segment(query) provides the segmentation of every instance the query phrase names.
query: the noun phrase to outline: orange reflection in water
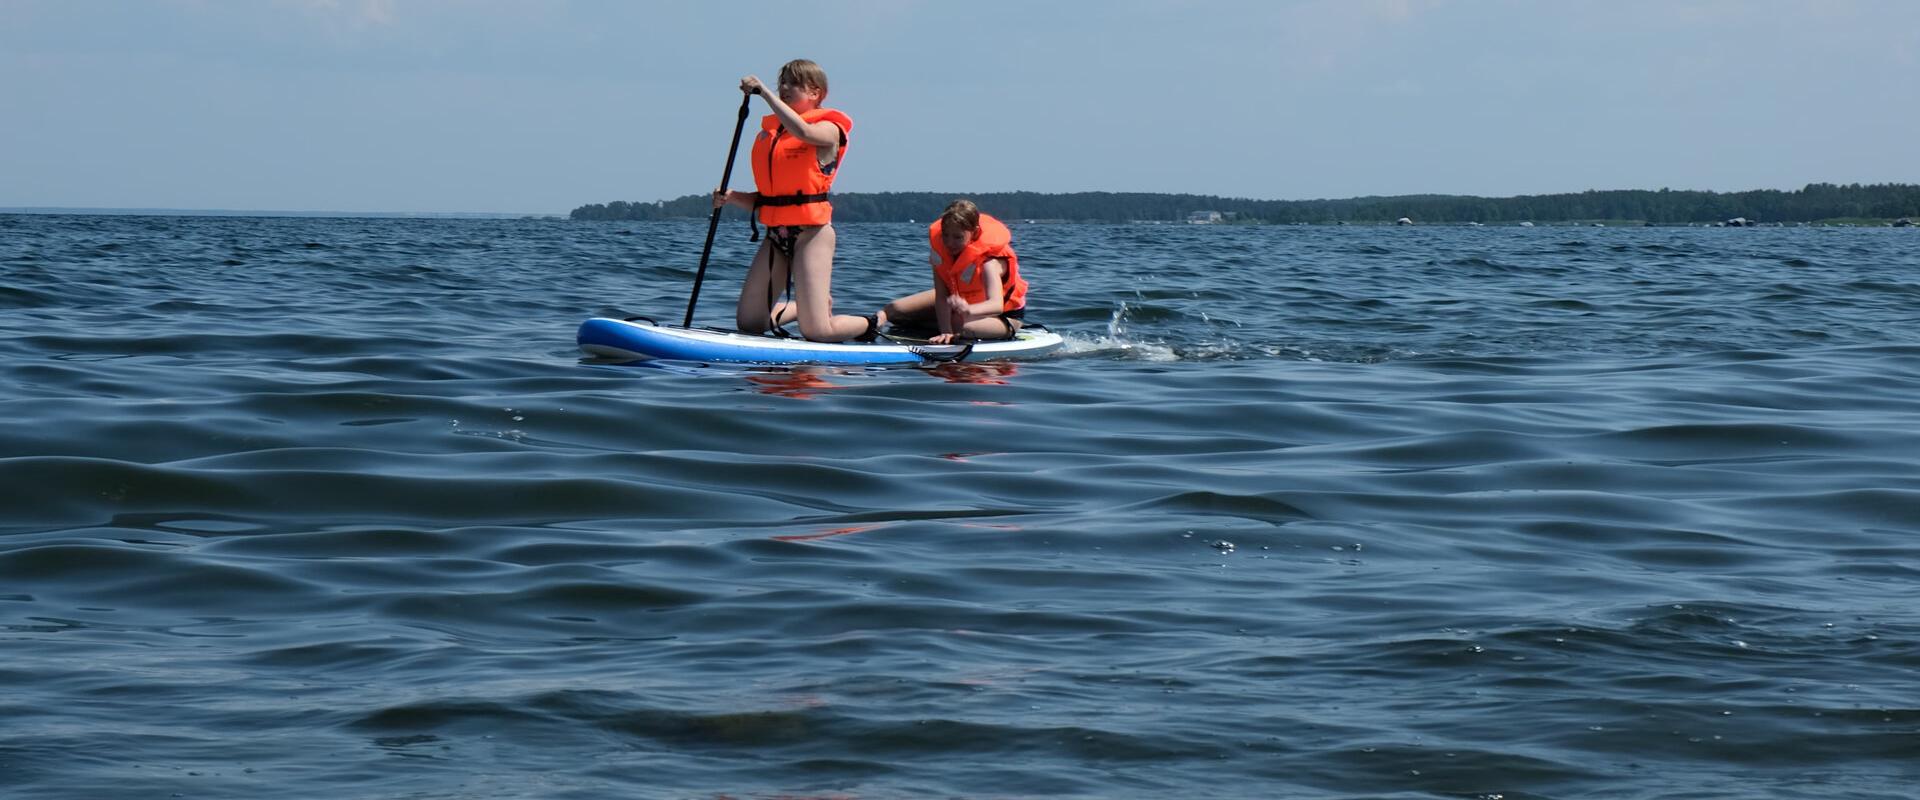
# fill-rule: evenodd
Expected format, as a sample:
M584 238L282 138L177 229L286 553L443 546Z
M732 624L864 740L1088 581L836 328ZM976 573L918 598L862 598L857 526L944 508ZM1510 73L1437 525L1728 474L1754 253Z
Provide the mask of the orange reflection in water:
M831 380L830 376L847 374L847 369L834 367L798 365L790 367L765 368L746 375L746 379L754 390L759 393L796 399L815 399L823 392L847 387ZM1017 374L1019 368L1013 363L999 362L967 363L963 362L946 362L925 367L922 371L950 383L992 385L1006 385L1009 378ZM1002 405L997 401L976 400L971 403L978 405Z
M803 400L817 398L818 393L846 387L828 380L827 375L834 374L827 369L819 367L795 366L750 374L745 377L756 391L765 394Z
M925 371L950 383L1005 385L1009 382L1005 379L1017 374L1018 369L1015 364L1008 362L985 362L979 363L957 362L946 362L929 367Z
M713 795L714 800L858 800L859 796L850 794L789 794L785 793L767 794L758 794L747 796L739 796L723 793Z
M863 525L837 528L815 533L803 534L777 535L770 538L782 541L801 541L816 540L859 533L883 527L879 524Z

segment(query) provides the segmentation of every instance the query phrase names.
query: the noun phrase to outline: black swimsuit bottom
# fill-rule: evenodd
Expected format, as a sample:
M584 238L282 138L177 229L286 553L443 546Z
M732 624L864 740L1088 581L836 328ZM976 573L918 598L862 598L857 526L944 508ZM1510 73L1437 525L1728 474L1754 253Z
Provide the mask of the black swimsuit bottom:
M804 231L822 226L785 225L787 226L768 226L766 238L776 251L783 255L791 263L794 257L798 236Z

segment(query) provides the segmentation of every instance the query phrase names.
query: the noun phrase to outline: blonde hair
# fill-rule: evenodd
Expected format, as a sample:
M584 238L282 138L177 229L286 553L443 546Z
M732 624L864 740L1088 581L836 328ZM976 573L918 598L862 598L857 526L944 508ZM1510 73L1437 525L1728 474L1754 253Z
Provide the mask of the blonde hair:
M956 228L971 231L979 230L980 210L972 201L962 198L951 202L941 214L942 230L950 230Z
M805 59L795 59L782 66L779 76L779 81L817 89L821 93L820 102L824 105L828 92L828 79L823 69L813 61Z

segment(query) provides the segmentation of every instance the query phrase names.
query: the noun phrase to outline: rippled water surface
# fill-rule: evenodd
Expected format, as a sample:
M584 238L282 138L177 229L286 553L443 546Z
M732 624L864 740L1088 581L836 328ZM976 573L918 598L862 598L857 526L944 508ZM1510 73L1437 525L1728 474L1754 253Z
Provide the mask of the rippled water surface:
M1068 336L1066 353L1035 362L867 370L599 364L579 357L572 331L588 315L683 313L704 223L0 216L0 796L30 798L1498 797L1502 798L1911 797L1920 766L1920 233L1896 229L1266 228L1195 226L1015 226L1036 318ZM861 313L927 279L918 226L847 225L835 274L839 307ZM749 244L725 227L699 308L702 322L727 321Z

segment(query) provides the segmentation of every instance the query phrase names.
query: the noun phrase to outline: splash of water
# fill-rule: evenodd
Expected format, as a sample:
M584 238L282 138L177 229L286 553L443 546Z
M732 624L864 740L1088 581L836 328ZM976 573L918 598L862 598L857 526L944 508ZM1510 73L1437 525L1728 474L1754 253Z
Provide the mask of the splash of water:
M1165 344L1133 341L1128 338L1126 330L1126 319L1129 309L1123 300L1116 307L1111 315L1105 336L1083 337L1063 332L1065 343L1061 351L1067 355L1112 354L1125 358L1152 361L1180 361L1180 355L1170 346Z

